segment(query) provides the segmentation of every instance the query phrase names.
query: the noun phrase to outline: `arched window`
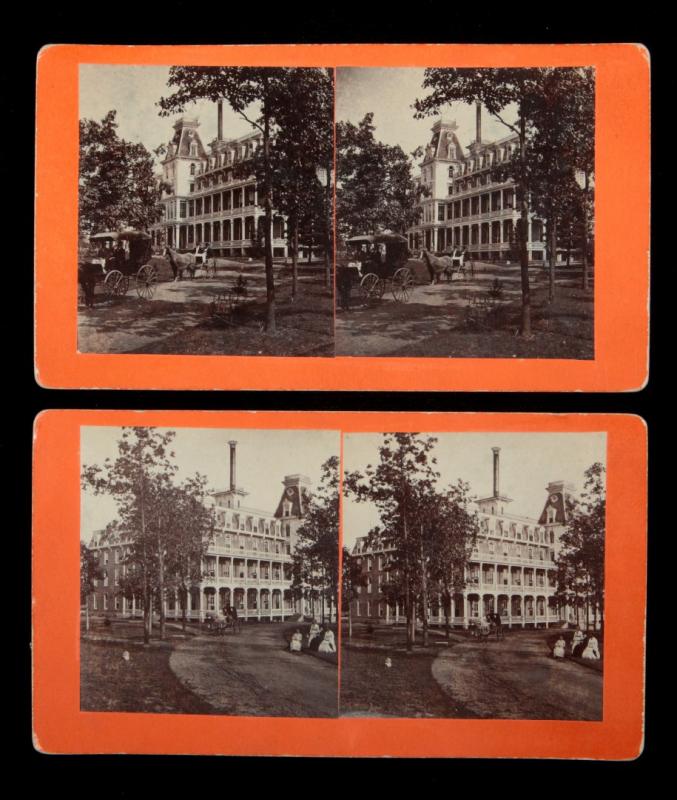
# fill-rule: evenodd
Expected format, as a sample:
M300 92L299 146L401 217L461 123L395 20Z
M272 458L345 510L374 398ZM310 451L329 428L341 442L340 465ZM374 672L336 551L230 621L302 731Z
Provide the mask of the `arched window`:
M190 173L191 175L195 175L196 167L194 163L190 165Z

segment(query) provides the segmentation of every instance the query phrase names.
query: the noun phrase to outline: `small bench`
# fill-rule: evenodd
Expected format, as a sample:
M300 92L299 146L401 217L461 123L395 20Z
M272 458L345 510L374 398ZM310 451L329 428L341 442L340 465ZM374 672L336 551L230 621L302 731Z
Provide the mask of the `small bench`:
M215 295L210 305L210 315L225 322L231 323L234 315L238 308L242 306L248 297L247 280L243 275L239 275L230 285Z
M465 325L486 328L492 327L491 323L492 319L496 319L497 313L504 305L504 301L499 298L485 292L475 292L471 297L465 310Z

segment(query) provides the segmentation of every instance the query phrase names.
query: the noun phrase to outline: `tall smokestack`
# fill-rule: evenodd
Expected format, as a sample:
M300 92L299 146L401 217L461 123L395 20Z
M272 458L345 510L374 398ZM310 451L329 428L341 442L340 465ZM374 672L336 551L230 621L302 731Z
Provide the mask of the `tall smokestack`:
M498 498L499 496L499 459L500 447L492 447L493 455L493 497Z
M236 449L237 441L232 440L228 442L230 450L230 490L236 490Z
M218 99L217 106L217 139L219 142L223 140L223 101Z
M482 134L481 130L482 120L482 107L478 101L476 104L476 142L481 145L482 139Z

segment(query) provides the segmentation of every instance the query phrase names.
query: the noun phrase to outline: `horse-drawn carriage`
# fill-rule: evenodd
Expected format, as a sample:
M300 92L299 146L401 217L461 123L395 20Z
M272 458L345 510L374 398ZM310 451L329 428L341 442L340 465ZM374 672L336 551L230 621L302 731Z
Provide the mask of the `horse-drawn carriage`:
M107 299L112 299L126 294L133 278L138 296L143 299L151 299L155 291L157 280L157 268L150 262L152 257L151 237L144 232L132 229L119 232L109 231L90 235L87 251L78 261L78 280L83 296L84 303L89 307L93 305L96 286L100 284Z
M372 304L380 300L386 291L388 282L394 299L398 302L407 303L414 286L414 278L411 268L407 266L409 254L406 237L393 233L380 233L382 234L354 236L346 241L347 251L338 266L337 279L339 298L343 308L349 307L353 287L358 286L361 299L367 304Z

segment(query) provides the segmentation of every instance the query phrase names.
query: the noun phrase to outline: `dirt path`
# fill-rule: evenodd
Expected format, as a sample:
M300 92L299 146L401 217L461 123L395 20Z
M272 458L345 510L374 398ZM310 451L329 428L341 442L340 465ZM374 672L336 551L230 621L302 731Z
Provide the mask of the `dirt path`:
M243 627L241 634L218 637L210 636L198 636L177 646L170 657L170 668L186 688L216 709L216 713L252 716L321 717L337 716L338 671L335 666L307 654L293 654L287 651L284 636L285 627L278 624L258 624Z
M480 718L585 720L602 720L602 674L574 663L552 659L546 641L547 631L520 631L508 634L500 643L493 640L484 643L468 640L440 653L432 665L432 674L444 691Z
M500 281L502 303L518 308L521 296L520 270L514 266L482 265L475 274L432 285L417 270L416 283L407 303L399 303L394 300L388 283L382 299L371 307L360 304L358 287L353 288L353 301L349 311L339 311L336 316L336 355L360 356L501 357L555 357L592 358L592 312L589 300L571 287L573 277L562 270L558 273L558 302L552 313L558 316L539 327L538 308L534 309L534 327L539 337L525 345L516 339L512 330L483 329L479 332L465 328L464 323L467 308L474 295L486 295L496 279ZM535 299L546 290L548 274L541 266L530 269L531 285Z

